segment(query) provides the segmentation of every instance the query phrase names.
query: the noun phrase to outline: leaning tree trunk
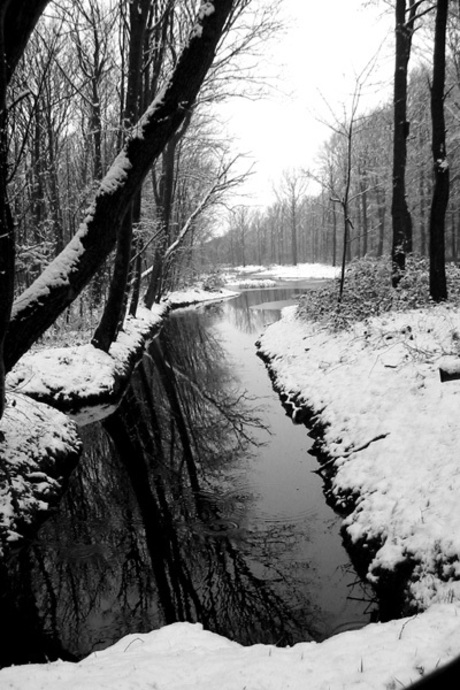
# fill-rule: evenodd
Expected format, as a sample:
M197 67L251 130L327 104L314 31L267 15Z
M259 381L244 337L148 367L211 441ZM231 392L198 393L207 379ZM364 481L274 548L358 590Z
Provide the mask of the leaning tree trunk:
M412 9L415 1L410 1L411 15L410 19L406 22L406 0L396 0L395 13L396 24L395 29L396 48L395 54L394 95L393 171L393 190L391 210L393 231L392 242L392 281L393 287L397 286L405 269L406 254L412 250L412 219L408 208L406 196L405 180L407 153L407 139L409 132L409 124L407 120L407 73L410 54L413 29L413 18Z
M9 206L7 186L8 172L7 97L7 87L16 66L22 54L31 33L49 0L4 0L0 5L0 419L3 414L5 403L5 376L7 369L5 358L7 347L6 340L14 295L15 265L15 241L14 224Z
M447 160L445 134L444 101L445 73L445 49L448 8L448 0L438 0L437 6L435 29L432 90L431 94L432 140L432 147L435 181L431 208L429 233L430 239L430 295L437 302L447 299L447 293L445 263L445 218L449 195L449 166Z
M195 26L167 85L151 104L100 184L94 200L76 234L61 254L46 268L42 274L15 302L7 335L5 351L5 365L9 370L79 294L114 247L122 220L130 203L140 188L147 173L169 139L180 126L194 102L212 61L226 22L233 8L234 0L211 0L202 3Z

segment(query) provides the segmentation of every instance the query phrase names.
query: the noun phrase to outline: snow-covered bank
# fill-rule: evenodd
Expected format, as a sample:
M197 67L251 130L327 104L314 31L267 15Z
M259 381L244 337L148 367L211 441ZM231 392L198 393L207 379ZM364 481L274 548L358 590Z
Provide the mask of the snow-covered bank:
M178 308L188 306L205 302L226 299L237 296L238 292L224 288L212 291L197 287L171 293L165 298L165 304L169 305L172 308Z
M150 310L139 308L135 319L129 316L107 354L89 344L40 350L26 354L7 376L7 409L0 423L0 562L27 537L31 537L49 511L58 502L69 474L78 458L81 447L75 423L81 426L105 417L116 408L128 384L134 367L142 355L147 341L158 333L166 313L175 303L174 294L169 302L155 306ZM226 297L232 294L228 291L212 293L208 291L190 291L179 296L177 301L190 303Z
M151 311L140 307L135 318L127 317L123 327L107 354L89 344L69 347L51 348L29 353L22 358L6 379L9 390L18 390L36 400L47 403L67 414L81 425L89 423L106 416L115 408L129 381L133 369L142 354L147 340L157 334L167 309L166 305L155 305Z
M312 411L316 425L321 428L320 449L330 460L327 468L332 474L331 494L335 503L350 513L343 523L350 542L370 552L369 579L377 585L402 570L406 579L405 600L409 610L423 610L432 603L460 600L460 466L459 462L460 432L458 413L460 402L460 380L441 383L438 366L446 355L457 357L460 353L460 315L447 305L428 309L387 315L357 325L350 331L333 334L313 324L296 319L295 308L286 309L281 321L269 327L260 342L261 353L268 359L279 389Z
M19 391L38 401L46 403L67 414L81 426L106 417L115 409L130 379L134 367L141 357L147 341L158 334L168 309L236 296L237 293L224 289L212 292L200 289L191 289L186 291L171 293L161 304L153 306L150 311L140 306L135 318L129 316L107 354L90 344L49 348L25 354L7 377L7 385L10 390Z
M460 328L454 311L441 307L432 311L387 316L356 328L351 334L331 335L296 321L289 309L278 331L273 325L261 339L268 346L283 389L299 402L309 404L318 414L318 424L326 424L324 451L329 454L335 499L352 512L347 520L350 538L359 546L372 545L375 558L372 574L377 579L392 567L383 570L377 559L402 552L403 560L394 559L395 568L401 562L425 568L424 578L409 579L408 601L428 610L411 618L368 626L362 630L343 633L319 644L305 643L286 649L260 645L246 648L195 626L181 623L144 635L130 635L105 651L97 652L78 664L56 663L38 666L23 666L0 671L0 686L27 690L45 688L109 688L211 689L276 688L336 690L354 687L389 690L408 685L458 654L460 638L460 604L454 591L441 591L442 585L450 586L455 578L445 574L459 560L454 548L454 561L443 560L450 536L445 525L449 512L453 515L452 532L456 531L455 481L452 489L445 494L446 474L454 473L455 436L449 435L455 427L454 393L460 384L456 380L441 384L437 364L450 354L455 364ZM429 571L439 569L436 596L416 599L414 586L419 585L426 594ZM434 409L441 412L445 446L439 450ZM414 446L422 477L434 499L423 492L423 482L418 481L411 455ZM422 459L421 429L427 432L425 452L433 458ZM418 502L425 501L422 518L417 522ZM431 540L440 536L438 548L430 551ZM387 455L371 454L385 447L391 442ZM412 508L413 522L408 524L408 509ZM383 544L383 538L393 538L394 543ZM428 606L436 598L444 603ZM409 430L414 423L419 432ZM440 450L448 460L442 462Z
M320 643L300 643L290 648L278 648L272 645L257 645L245 647L203 629L199 624L177 623L147 634L128 635L108 649L94 653L78 664L63 662L7 668L0 672L0 686L12 690L101 690L105 689L128 690L242 690L246 688L265 690L340 690L353 687L374 690L390 690L406 686L455 657L460 647L460 607L437 605L425 614L384 624L372 624L362 631L346 632Z
M236 277L240 279L245 276L252 275L257 275L258 278L273 278L279 280L321 279L331 279L337 277L339 270L338 268L323 264L304 263L295 266L274 264L270 266L261 266L257 265L241 266L224 270L224 274L228 278L229 282Z
M38 524L57 503L62 493L65 481L78 459L81 446L75 425L62 413L46 405L38 403L27 396L19 394L8 394L7 405L0 432L0 560L7 557L10 551L20 546L24 539L33 536Z

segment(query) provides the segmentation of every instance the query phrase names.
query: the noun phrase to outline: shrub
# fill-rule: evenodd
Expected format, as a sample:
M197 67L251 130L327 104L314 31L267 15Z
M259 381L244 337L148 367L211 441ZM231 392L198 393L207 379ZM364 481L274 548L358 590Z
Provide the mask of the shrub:
M406 271L397 289L391 288L391 262L389 258L364 258L351 262L346 270L344 294L338 306L339 279L329 282L322 288L307 293L300 298L298 313L301 318L317 321L324 321L332 329L343 329L355 322L390 311L402 311L429 306L432 302L429 293L429 278L428 263L426 259L412 255L407 258ZM449 303L460 305L460 268L453 264L448 264L446 268L449 294Z

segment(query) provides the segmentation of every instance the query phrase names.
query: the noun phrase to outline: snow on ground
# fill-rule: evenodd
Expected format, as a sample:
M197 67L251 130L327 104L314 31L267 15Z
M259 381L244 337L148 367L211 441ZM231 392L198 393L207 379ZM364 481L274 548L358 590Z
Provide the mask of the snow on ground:
M363 631L348 631L320 643L300 643L290 648L278 648L272 645L257 645L245 647L203 629L200 624L176 623L147 634L128 635L106 650L94 653L78 664L59 661L40 665L33 664L3 669L0 673L0 686L12 690L149 690L288 690L340 690L352 688L375 690L393 690L410 684L425 674L455 657L460 647L460 608L453 605L437 605L425 614L384 624L371 624Z
M148 338L158 332L167 309L166 305L155 305L151 311L140 307L135 318L128 316L121 331L107 354L89 344L68 347L50 348L26 354L8 375L6 384L10 390L23 393L54 406L70 415L80 425L88 424L104 417L114 410L119 401L121 393L128 381L133 367L138 360Z
M26 537L33 535L36 525L59 500L65 478L77 461L81 447L75 426L65 415L46 405L38 403L24 395L10 393L7 397L7 406L3 417L0 433L0 456L2 460L0 470L0 559L7 557L10 549L15 547Z
M175 291L166 295L164 302L172 308L177 308L196 304L207 301L212 301L226 299L236 296L238 293L234 291L223 288L215 291L206 290L198 287L194 287L183 291Z
M222 275L228 283L237 282L243 277L247 275L256 275L261 278L272 278L288 280L313 279L327 279L336 277L339 272L338 268L322 264L303 263L295 266L274 264L268 267L255 265L241 266L223 269Z
M321 449L333 459L329 466L333 470L332 493L336 503L352 510L343 525L351 541L361 545L369 542L375 553L369 567L369 579L377 584L382 576L408 564L414 568L408 583L407 602L412 609L422 610L432 603L460 600L460 426L458 419L460 404L460 379L441 384L439 365L445 365L445 356L460 357L460 315L447 305L384 316L357 325L350 331L331 335L326 329L296 320L294 308L285 309L281 322L271 325L260 340L261 352L271 359L271 367L282 390L301 399L316 415L316 423L325 427Z
M323 450L330 458L333 497L350 511L344 523L350 539L358 545L370 544L374 552L368 575L376 583L383 574L410 562L414 568L408 582L407 601L422 612L412 617L345 632L319 644L303 643L284 649L261 645L244 647L190 624L178 623L144 635L130 635L104 651L95 653L78 664L60 662L14 667L0 670L0 686L24 690L92 688L179 690L242 690L246 688L306 690L336 690L353 687L390 690L407 685L429 671L455 657L460 649L460 542L460 480L458 407L460 402L460 379L441 383L438 366L455 375L460 348L460 316L447 306L438 306L428 310L386 315L355 326L350 332L332 335L323 328L296 320L294 307L285 310L281 321L269 327L261 339L261 350L269 358L280 389L315 411L318 425L324 426Z
M247 279L243 277L239 278L235 276L233 279L229 278L229 284L236 286L240 289L254 289L269 288L276 287L277 281L273 279Z

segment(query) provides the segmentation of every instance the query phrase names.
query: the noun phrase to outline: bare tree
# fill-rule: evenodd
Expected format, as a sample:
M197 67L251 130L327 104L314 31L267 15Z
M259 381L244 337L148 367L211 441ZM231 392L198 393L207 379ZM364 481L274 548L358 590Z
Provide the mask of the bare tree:
M188 42L178 59L170 79L148 108L100 184L92 204L75 236L57 258L48 266L40 277L15 302L6 337L4 333L9 309L2 308L2 321L4 344L4 365L8 370L41 334L46 330L81 291L113 248L128 206L139 189L154 160L158 157L168 140L181 125L194 102L212 61L223 31L234 4L231 0L215 0L201 5ZM3 22L5 36L9 27ZM13 13L12 21L17 19L17 14ZM45 6L41 2L40 11ZM4 223L8 221L6 212ZM3 193L2 204L6 197Z
M308 176L300 171L290 170L283 171L279 190L276 193L279 202L286 207L290 230L291 252L291 260L293 265L296 266L298 262L298 232L300 208L302 199L304 197L308 183Z
M393 288L397 286L405 269L406 254L412 251L412 218L408 207L406 195L406 182L407 142L410 127L407 117L407 96L408 66L416 20L424 14L425 10L421 11L421 7L426 0L409 0L409 4L404 0L395 0L395 61L393 106L394 110L393 157L393 188L391 212L393 232L392 243L392 282Z

